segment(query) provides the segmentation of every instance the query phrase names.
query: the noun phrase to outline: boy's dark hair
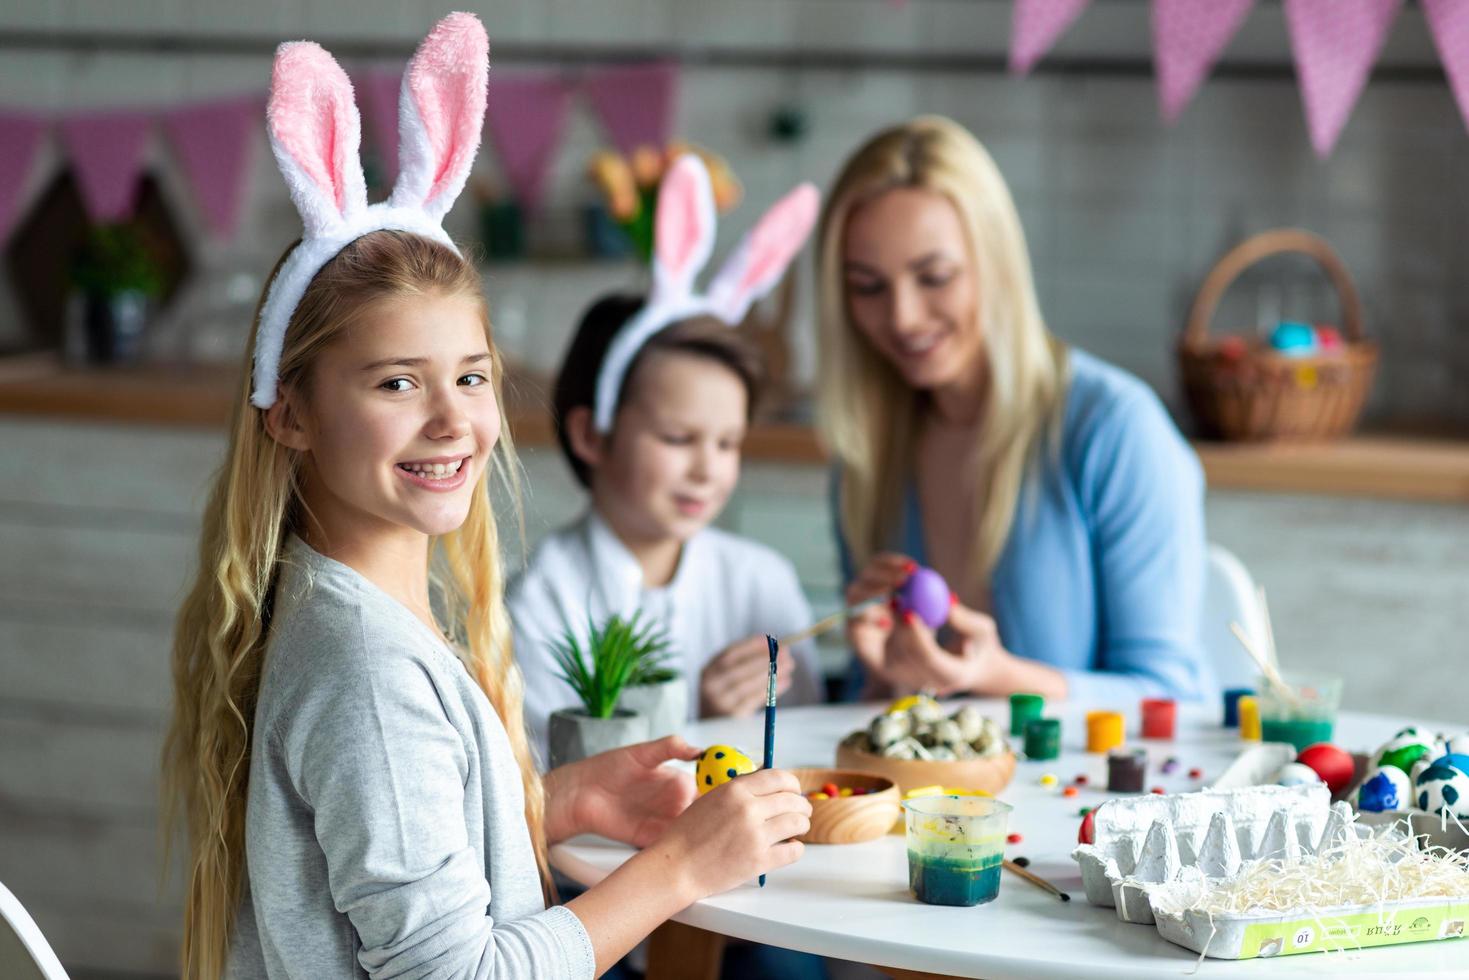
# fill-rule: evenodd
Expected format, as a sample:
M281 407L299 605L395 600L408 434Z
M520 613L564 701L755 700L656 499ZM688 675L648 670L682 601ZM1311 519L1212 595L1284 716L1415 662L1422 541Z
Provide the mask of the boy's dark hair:
M576 407L594 408L596 381L609 348L618 331L644 306L644 297L615 294L598 299L584 314L561 365L553 390L553 412L558 442L579 484L590 489L592 471L573 450L566 424L568 413ZM747 421L752 418L765 374L760 356L738 331L710 317L698 317L666 326L647 341L628 366L616 404L619 411L635 391L640 367L653 352L680 353L706 358L731 370L743 384L747 395Z

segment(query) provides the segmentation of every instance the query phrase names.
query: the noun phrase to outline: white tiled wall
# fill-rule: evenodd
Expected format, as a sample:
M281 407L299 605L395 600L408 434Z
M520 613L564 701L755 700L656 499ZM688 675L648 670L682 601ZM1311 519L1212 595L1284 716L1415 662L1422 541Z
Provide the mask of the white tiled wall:
M1045 310L1056 332L1136 371L1172 398L1172 341L1208 264L1242 236L1273 225L1303 224L1335 242L1358 278L1386 358L1371 411L1380 418L1427 416L1469 427L1469 386L1455 383L1469 370L1469 331L1461 325L1469 298L1455 245L1469 208L1460 177L1469 163L1469 139L1447 88L1442 82L1386 80L1370 84L1330 161L1318 162L1308 146L1295 85L1288 79L1215 78L1171 130L1158 121L1154 83L1144 75L1039 74L1022 80L991 72L711 67L696 54L701 50L931 52L936 56L1004 53L1009 5L995 0L912 3L899 10L884 0L543 0L536 2L475 3L495 42L640 47L674 44L691 53L682 79L678 131L725 152L748 187L748 204L728 219L724 243L753 221L754 208L804 176L827 184L847 152L874 129L918 112L947 113L969 126L991 149L1012 184L1028 231ZM272 39L300 36L410 44L442 5L392 0L270 0L245 5L218 0L117 3L98 0L6 3L0 28ZM182 53L6 51L0 59L0 103L57 110L111 104L168 104L265 86L268 56ZM539 331L530 362L551 368L578 309L614 274L531 267L507 273L520 291L510 299ZM236 244L204 247L203 262L262 276L296 222L266 151L258 145L246 218ZM557 245L577 239L577 205L589 197L582 166L602 136L584 105L577 105L550 183L550 204L531 235ZM1147 55L1146 3L1099 0L1055 49L1058 56ZM1332 319L1335 305L1308 268L1286 266L1249 277L1225 302L1218 322L1235 326L1254 322L1263 288L1278 292L1287 315ZM1228 52L1236 60L1289 63L1278 6L1261 5ZM1389 41L1383 63L1421 65L1434 60L1420 12L1410 6ZM810 136L795 147L772 144L763 134L769 112L788 102L809 112ZM194 234L198 223L166 148L155 146L151 157ZM6 285L0 286L0 343L22 329ZM796 339L798 371L809 377L814 357L808 319ZM472 205L465 199L449 220L460 237L474 236ZM32 199L57 161L49 153L21 193ZM493 152L485 152L479 167L494 174ZM799 310L809 317L809 288Z

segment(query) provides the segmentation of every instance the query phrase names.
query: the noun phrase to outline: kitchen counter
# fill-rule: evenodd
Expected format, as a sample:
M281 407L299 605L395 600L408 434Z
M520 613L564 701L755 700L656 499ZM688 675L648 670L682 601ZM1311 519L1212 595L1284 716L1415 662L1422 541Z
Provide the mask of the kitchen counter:
M1211 488L1361 496L1439 502L1469 503L1469 440L1434 439L1379 435L1359 435L1332 444L1237 444L1194 442ZM220 365L155 365L119 368L68 367L51 353L0 358L0 413L155 426L218 429L228 424L230 407L237 395L238 370ZM770 421L755 424L746 443L746 456L752 460L820 465L825 457L813 428L803 423ZM519 447L544 446L554 443L546 381L512 375L505 386L509 422Z

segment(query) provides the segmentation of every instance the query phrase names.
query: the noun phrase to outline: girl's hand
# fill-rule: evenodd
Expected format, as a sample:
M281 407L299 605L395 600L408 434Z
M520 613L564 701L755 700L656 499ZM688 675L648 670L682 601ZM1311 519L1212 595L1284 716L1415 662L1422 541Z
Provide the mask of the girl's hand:
M700 680L700 717L742 717L750 715L765 704L769 665L768 642L763 634L738 641L722 651L703 668ZM790 686L795 663L789 651L783 647L778 653L777 694L783 694Z
M864 698L880 696L885 693L881 688L888 680L886 666L886 647L894 623L889 606L878 604L848 619L846 627L847 640L865 670L868 688L863 693ZM914 560L901 554L879 553L869 560L846 590L845 603L850 607L873 598L889 595L902 584L918 565Z
M725 891L766 872L787 866L800 858L805 845L792 839L809 831L811 804L801 793L795 776L785 770L767 769L739 776L698 798L672 826L665 837L644 853L657 855L662 861L672 885L692 901Z
M947 624L950 634L946 646L941 646L930 629L912 612L904 614L889 638L885 652L886 677L897 689L913 691L932 691L941 696L956 693L990 694L1009 693L1005 680L1012 657L1001 644L995 622L992 617L964 606L956 601L951 606Z
M674 735L609 751L552 770L544 777L547 799L546 835L552 843L582 833L593 833L642 848L661 837L697 795L691 774L662 763L672 760L693 761L700 752L678 736Z

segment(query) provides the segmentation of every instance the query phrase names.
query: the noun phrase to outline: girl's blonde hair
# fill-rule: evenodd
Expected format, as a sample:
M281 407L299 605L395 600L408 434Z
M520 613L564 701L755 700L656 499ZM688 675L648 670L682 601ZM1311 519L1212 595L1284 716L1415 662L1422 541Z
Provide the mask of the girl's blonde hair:
M924 116L876 134L847 161L830 194L818 230L817 272L820 303L818 393L822 434L840 469L840 522L856 567L876 552L895 546L903 500L914 474L914 448L928 397L910 386L850 321L844 288L843 245L847 224L854 209L895 188L920 188L944 195L957 211L967 234L979 294L978 327L983 331L987 377L980 443L974 459L978 511L971 553L981 580L987 582L1011 530L1026 469L1049 434L1058 433L1068 375L1066 348L1049 334L1042 320L1021 224L1008 188L989 154L966 129L944 117Z
M164 832L168 841L182 822L189 842L181 971L184 980L212 980L222 975L244 871L245 809L253 720L283 543L303 520L299 483L300 455L276 442L264 428L264 413L248 404L251 382L248 356L239 386L227 458L215 481L204 515L197 577L179 613L173 651L174 715L163 753ZM497 529L484 483L476 487L464 525L433 541L431 565L436 606L446 617L460 657L504 723L524 779L525 811L545 889L551 893L543 830L544 798L523 723L521 678L512 660L510 626L504 602ZM479 300L487 339L492 335L475 266L438 243L404 232L378 231L353 241L316 275L292 317L285 336L278 377L283 389L307 393L316 354L339 338L369 304L391 297L419 295L468 295ZM518 468L508 427L503 427L491 469L506 482L518 511ZM497 401L503 407L501 361L496 357L490 373Z

